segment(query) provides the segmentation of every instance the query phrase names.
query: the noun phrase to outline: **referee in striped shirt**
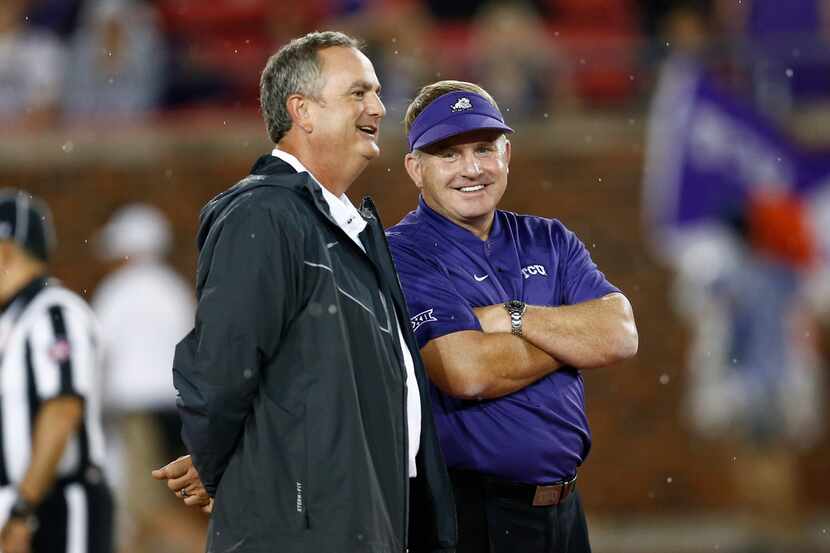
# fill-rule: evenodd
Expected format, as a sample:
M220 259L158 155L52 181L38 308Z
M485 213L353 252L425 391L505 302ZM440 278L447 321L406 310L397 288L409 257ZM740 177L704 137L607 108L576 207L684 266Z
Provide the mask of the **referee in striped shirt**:
M46 263L54 241L51 221L46 205L24 192L0 190L0 528L0 551L6 553L112 553L113 499L98 467L103 460L104 451L100 419L99 385L101 380L96 321L84 300L47 277Z

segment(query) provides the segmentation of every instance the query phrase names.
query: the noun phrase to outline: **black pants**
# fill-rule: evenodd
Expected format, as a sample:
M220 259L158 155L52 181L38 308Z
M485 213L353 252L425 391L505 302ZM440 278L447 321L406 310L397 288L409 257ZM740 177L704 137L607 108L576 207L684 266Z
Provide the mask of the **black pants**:
M82 482L55 486L37 509L39 527L33 536L32 553L113 553L113 500L109 489L104 481L94 483Z
M484 477L465 471L450 471L457 505L459 534L457 553L590 553L587 524L577 489L559 505L534 507L530 499L526 501L502 495Z

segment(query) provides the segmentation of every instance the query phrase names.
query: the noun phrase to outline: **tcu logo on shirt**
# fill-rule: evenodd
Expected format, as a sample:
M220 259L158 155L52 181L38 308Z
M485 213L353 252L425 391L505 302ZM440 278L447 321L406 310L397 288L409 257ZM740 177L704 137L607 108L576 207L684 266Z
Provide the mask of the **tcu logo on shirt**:
M419 327L426 323L431 322L437 322L437 319L432 315L433 309L431 308L416 315L411 317L411 321L412 327L413 332L417 331Z
M523 268L521 270L524 279L528 279L531 276L539 275L544 276L548 276L545 267L537 264L538 265L530 265Z

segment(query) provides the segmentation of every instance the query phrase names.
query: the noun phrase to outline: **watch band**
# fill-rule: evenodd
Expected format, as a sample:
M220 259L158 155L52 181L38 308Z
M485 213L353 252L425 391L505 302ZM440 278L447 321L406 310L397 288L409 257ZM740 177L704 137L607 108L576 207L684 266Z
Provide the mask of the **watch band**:
M511 334L518 336L523 336L523 315L525 312L527 307L524 302L517 300L510 300L504 304L504 307L509 314L511 326Z
M23 521L34 531L38 526L38 520L36 514L36 506L21 496L18 495L10 510L8 515L10 519L18 519Z

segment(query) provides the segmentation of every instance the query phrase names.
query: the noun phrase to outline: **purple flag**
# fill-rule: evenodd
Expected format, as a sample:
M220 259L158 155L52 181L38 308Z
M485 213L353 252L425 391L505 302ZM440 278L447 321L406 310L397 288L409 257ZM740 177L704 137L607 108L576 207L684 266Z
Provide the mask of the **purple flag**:
M690 59L676 59L667 63L662 72L654 100L649 124L645 182L646 217L650 230L657 231L658 249L665 250L674 235L702 223L729 219L743 215L749 199L758 194L807 196L827 184L830 176L830 155L806 153L750 105L723 90Z

